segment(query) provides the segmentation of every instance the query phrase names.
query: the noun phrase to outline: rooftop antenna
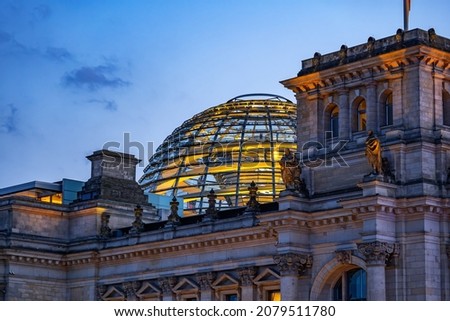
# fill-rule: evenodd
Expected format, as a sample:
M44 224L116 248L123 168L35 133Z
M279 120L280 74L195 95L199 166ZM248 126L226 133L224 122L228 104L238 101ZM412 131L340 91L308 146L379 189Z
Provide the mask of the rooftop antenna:
M411 6L411 0L403 0L404 18L404 31L408 31L409 27L409 14Z

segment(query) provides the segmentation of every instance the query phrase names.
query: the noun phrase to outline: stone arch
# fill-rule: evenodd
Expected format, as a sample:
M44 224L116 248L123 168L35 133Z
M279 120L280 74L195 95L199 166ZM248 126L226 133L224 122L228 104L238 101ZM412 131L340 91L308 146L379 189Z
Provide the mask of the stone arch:
M310 294L310 299L313 301L328 301L332 299L331 292L332 288L338 280L341 275L345 272L358 267L366 270L366 265L365 261L357 256L351 255L349 261L345 263L339 261L336 257L331 260L323 266L314 279Z

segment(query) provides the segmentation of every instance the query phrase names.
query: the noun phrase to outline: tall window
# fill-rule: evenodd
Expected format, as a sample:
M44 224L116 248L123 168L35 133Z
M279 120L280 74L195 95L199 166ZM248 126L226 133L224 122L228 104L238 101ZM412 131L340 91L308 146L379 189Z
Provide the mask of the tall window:
M359 103L356 110L357 114L357 131L365 131L366 129L366 121L367 117L366 112L366 103L365 99L362 99Z
M336 283L333 289L333 300L339 301L344 300L353 301L357 301L366 300L367 298L366 271L360 268L357 268L352 270L345 272Z
M334 106L330 111L329 128L329 132L331 132L332 137L339 137L339 108L336 106ZM327 138L331 138L331 137L327 137Z
M445 90L444 89L442 97L443 99L443 124L447 126L450 126L450 94Z
M393 94L391 93L389 93L386 97L384 101L384 120L383 125L387 126L393 124Z

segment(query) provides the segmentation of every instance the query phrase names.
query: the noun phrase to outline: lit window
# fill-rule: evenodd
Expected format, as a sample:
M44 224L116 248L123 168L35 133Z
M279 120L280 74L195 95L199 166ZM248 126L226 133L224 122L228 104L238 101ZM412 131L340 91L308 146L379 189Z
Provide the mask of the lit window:
M365 270L358 268L346 272L340 277L333 288L333 300L338 301L344 300L349 301L361 301L367 299L366 294L367 290L366 279L366 274Z
M267 297L268 301L281 301L281 294L280 290L271 290L267 292Z
M365 131L366 129L366 102L364 99L360 101L357 108L357 131Z

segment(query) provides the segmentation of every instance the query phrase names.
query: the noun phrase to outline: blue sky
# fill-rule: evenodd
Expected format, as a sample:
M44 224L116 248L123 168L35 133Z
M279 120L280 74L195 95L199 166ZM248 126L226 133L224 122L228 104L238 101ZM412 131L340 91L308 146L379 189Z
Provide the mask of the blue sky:
M100 1L86 0L68 1L0 0L0 188L34 180L57 181L63 178L86 180L90 177L90 163L85 157L109 142L116 142L124 150L145 158L156 148L182 122L205 109L222 103L238 95L257 92L273 93L295 100L292 94L278 82L295 76L303 60L309 58L317 51L323 54L338 50L343 43L350 47L367 41L368 36L381 38L392 35L403 26L402 0L334 0L311 1L297 0L184 0L119 0ZM450 38L450 0L412 0L410 28L435 29L437 34ZM145 147L143 155L134 147L126 149L126 138ZM148 160L144 159L136 178L140 176Z

